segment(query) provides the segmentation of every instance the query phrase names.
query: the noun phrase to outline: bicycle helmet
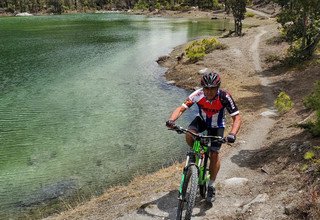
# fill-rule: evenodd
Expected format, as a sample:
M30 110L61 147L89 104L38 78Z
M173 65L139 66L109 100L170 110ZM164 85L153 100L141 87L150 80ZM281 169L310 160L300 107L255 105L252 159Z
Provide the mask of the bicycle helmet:
M209 72L211 73L207 73L202 76L201 81L201 86L204 87L210 88L215 87L219 87L221 82L219 74L214 72Z

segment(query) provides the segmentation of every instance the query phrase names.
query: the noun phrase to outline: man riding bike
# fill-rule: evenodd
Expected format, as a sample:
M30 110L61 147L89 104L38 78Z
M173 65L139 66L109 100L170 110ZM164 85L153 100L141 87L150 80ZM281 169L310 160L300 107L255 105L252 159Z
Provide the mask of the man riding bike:
M225 119L225 110L226 108L233 120L231 130L226 138L229 143L234 143L241 124L241 120L238 109L233 99L229 93L219 88L221 83L220 75L212 70L211 72L204 74L201 79L201 88L193 92L186 100L183 104L174 110L166 124L167 127L172 128L175 126L175 121L189 108L196 103L200 112L191 123L188 128L189 129L196 133L203 133L206 129L209 135L224 137ZM213 143L210 149L210 166L209 164L210 179L208 186L207 196L206 200L212 203L215 199L215 180L220 168L219 152L221 145L220 143ZM192 147L194 141L192 135L187 133L186 136L186 141L189 146Z

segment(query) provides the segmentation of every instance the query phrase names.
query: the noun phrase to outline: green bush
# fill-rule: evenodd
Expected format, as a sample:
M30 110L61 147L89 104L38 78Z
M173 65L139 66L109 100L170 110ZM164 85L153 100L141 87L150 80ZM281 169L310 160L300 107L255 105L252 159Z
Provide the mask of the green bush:
M191 45L187 47L185 51L186 51L186 55L189 59L192 62L196 62L201 59L205 56L205 47L204 47L198 42L196 41L191 44Z
M280 92L277 98L274 102L274 104L279 113L282 114L289 111L293 106L293 103L289 95L284 92Z
M311 150L307 151L304 155L304 159L308 161L307 162L306 164L303 164L302 171L312 171L312 174L315 176L319 176L320 168L320 146L314 146Z
M314 91L304 99L304 105L308 108L312 109L312 110L316 111L316 121L311 123L309 123L309 129L313 135L318 136L320 136L320 81L316 81Z
M148 3L147 3L143 0L139 0L138 3L135 4L134 7L135 10L147 10L149 7Z
M158 1L155 5L155 8L159 10L163 7L161 5Z
M245 17L254 17L256 15L252 12L246 12L245 15Z
M227 48L227 46L221 43L215 38L213 37L214 38L205 39L197 41L193 41L185 50L186 55L189 59L192 62L196 62L203 58L205 55L217 49L223 49Z
M213 0L212 3L213 4L212 7L213 10L220 10L224 8L223 4L220 4L218 0Z
M286 41L285 36L281 35L277 36L275 36L268 39L267 39L266 43L269 45L277 45L282 43Z

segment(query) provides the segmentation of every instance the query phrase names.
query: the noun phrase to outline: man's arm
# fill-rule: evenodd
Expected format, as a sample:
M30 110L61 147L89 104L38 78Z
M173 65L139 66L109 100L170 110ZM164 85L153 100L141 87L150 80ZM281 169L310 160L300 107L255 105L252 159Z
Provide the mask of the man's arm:
M238 132L240 128L241 124L241 119L240 114L236 114L238 115L232 116L233 122L232 127L230 133L231 134L232 134L236 135Z
M184 113L187 108L184 107L184 106L180 106L174 110L169 119L170 120L174 122L175 121Z

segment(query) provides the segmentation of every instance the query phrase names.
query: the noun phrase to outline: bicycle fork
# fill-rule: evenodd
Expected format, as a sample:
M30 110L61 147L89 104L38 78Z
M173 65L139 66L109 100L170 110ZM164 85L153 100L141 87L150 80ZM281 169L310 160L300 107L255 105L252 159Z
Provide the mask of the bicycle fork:
M185 179L189 168L191 165L196 165L196 156L194 152L188 152L186 161L181 178L179 190L179 195L178 200L184 200L183 196L186 196L183 193L183 188L185 183ZM199 169L198 168L198 173L199 173ZM199 168L197 166L195 167Z

